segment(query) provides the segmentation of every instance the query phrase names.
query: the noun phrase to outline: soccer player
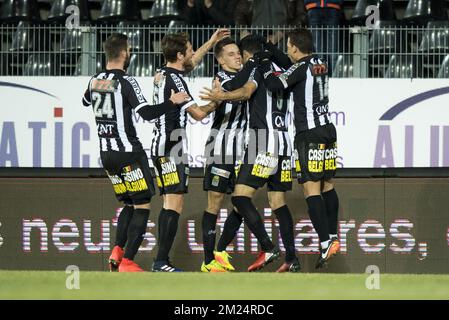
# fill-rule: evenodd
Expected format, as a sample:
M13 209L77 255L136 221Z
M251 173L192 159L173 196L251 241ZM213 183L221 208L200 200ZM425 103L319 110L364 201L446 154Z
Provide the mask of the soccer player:
M295 251L293 232L293 221L285 199L285 192L291 189L292 184L291 173L291 144L287 129L287 118L290 92L284 90L268 91L264 85L263 78L256 67L251 73L249 80L242 88L229 92L224 92L216 89L203 92L202 98L206 100L218 101L223 100L235 101L242 100L249 100L249 125L250 131L247 150L246 149L243 163L240 168L232 201L233 205L244 218L246 224L259 241L262 249L256 261L248 267L248 271L259 270L279 257L280 253L268 236L260 216L251 200L257 190L267 184L269 203L279 221L281 235L286 251L286 262L279 268L278 272L290 271L295 272L299 271L300 267ZM244 62L254 59L254 54L262 51L262 44L259 37L248 36L241 40L241 48ZM278 72L282 71L274 62L272 66Z
M90 80L82 101L85 107L92 105L95 117L100 144L100 155L103 166L112 184L117 199L125 204L118 218L116 242L109 260L110 271L130 272L143 271L133 260L143 239L145 233L150 212L150 203L154 188L147 157L137 136L132 117L133 110L146 120L151 120L172 109L176 109L175 104L183 103L190 97L185 93L171 94L170 98L160 105L150 106L142 94L140 87L136 80L125 73L130 61L130 49L127 36L122 34L113 34L103 43L107 62L106 69L93 76Z
M201 267L201 272L221 272L234 269L228 260L228 256L225 250L228 243L221 249L214 253L217 215L223 203L226 194L231 194L234 190L236 177L234 164L242 158L245 145L245 132L247 121L248 106L246 101L239 101L233 102L223 101L215 113L210 135L206 143L205 154L207 161L203 183L203 188L208 194L208 205L202 216L202 224L203 242L205 259ZM214 54L222 70L217 73L216 77L222 85L232 80L240 70L242 65L242 59L239 48L231 38L227 37L218 42L214 48ZM227 221L236 220L235 225L239 228L242 218L234 209L230 214ZM227 226L225 232L229 232L230 242L234 238L235 234L234 228ZM215 261L215 255L221 263ZM223 245L219 242L219 247Z
M329 119L328 74L328 67L325 61L313 54L313 42L311 32L305 29L298 29L289 33L287 46L288 50L288 55L294 64L284 73L277 75L270 68L270 62L267 58L260 64L265 78L264 82L269 90L276 90L289 88L293 91L294 101L295 147L298 153L298 161L296 161L296 169L298 173L298 180L303 186L311 220L319 236L320 242L320 254L315 268L322 268L329 259L339 251L340 245L337 234L339 200L332 179L336 173L337 139L336 129Z
M162 41L162 52L167 63L161 70L155 78L154 101L160 103L169 99L171 91L188 93L191 99L176 108L172 108L156 120L151 150L152 159L157 177L157 182L160 192L163 197L163 206L160 212L158 223L158 252L152 268L156 272L176 272L180 270L172 265L169 259L169 253L176 235L179 217L183 209L184 194L188 192L188 178L189 174L187 140L185 129L187 122L187 114L191 115L194 119L200 121L217 108L218 104L212 102L203 107L199 107L190 95L186 82L182 75L191 71L205 53L218 41L230 33L225 29L218 29L207 43L200 48L198 54L194 52L187 35L183 33L165 35Z

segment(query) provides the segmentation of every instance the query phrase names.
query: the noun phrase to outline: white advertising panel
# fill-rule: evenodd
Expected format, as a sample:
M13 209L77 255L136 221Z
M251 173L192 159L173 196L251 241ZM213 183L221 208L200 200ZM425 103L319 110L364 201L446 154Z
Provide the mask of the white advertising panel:
M339 153L338 166L348 168L407 167L438 167L449 166L449 84L448 80L423 79L330 79L330 116L337 128ZM96 127L92 110L82 106L81 99L88 82L89 77L0 77L0 167L101 167ZM205 161L202 155L213 119L211 115L199 123L191 118L187 129L190 163L192 167L202 167ZM140 139L148 152L151 144L153 125L135 115L134 119ZM213 78L196 78L186 80L199 105L207 104L198 98L200 90L205 86L210 87ZM152 78L137 78L148 101L152 104Z

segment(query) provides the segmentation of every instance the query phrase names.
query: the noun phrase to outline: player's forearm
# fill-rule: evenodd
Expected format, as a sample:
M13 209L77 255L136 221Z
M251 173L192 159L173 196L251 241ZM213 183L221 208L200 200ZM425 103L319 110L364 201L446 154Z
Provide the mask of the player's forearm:
M218 102L210 102L210 103L206 105L201 107L202 111L207 114L206 115L206 116L213 112L218 108L219 104Z
M195 67L199 65L204 57L207 53L213 46L214 45L214 41L210 39L205 43L202 46L196 50L193 58L192 59L193 64Z
M251 93L246 87L242 87L238 89L233 91L227 92L221 92L218 98L222 101L244 101L249 100L251 96Z
M248 80L250 76L252 71L257 67L257 64L253 61L249 61L243 66L242 70L239 71L234 78L222 84L222 88L227 91L231 91L236 90L243 87Z
M166 102L159 104L151 106L152 105L147 105L142 107L136 111L144 120L150 121L158 118L166 113L170 108L174 106L173 102L171 100L167 100Z

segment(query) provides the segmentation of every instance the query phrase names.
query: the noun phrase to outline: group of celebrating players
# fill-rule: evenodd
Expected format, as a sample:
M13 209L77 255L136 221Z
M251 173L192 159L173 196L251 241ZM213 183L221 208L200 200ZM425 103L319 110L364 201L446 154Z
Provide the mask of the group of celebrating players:
M286 202L285 194L292 189L292 162L296 169L298 181L303 187L311 221L319 237L320 250L316 268L322 268L340 248L337 232L339 200L332 181L336 171L337 144L336 131L328 116L328 73L326 61L313 54L313 40L310 31L299 28L288 33L287 55L263 37L255 34L244 37L238 44L230 38L228 29L218 29L206 43L194 52L187 33L166 34L162 41L162 50L166 63L154 77L153 106L148 103L135 79L125 73L130 61L130 47L124 34L112 34L103 45L107 62L106 69L91 77L82 103L93 108L97 126L102 164L113 185L117 199L125 204L118 218L115 246L109 258L110 271L135 272L144 270L133 261L146 231L150 210L150 202L155 190L147 156L137 136L131 114L136 111L144 120L154 120L155 124L151 146L151 158L163 203L158 220L158 251L152 267L154 272L176 272L181 271L170 262L169 254L177 232L179 217L183 210L184 196L188 191L189 170L186 128L188 114L196 120L201 120L213 112L214 121L205 148L206 165L203 186L208 195L207 207L202 216L204 259L200 270L204 272L223 272L235 270L226 249L244 222L260 243L261 250L255 262L248 267L248 271L257 271L280 257L280 249L269 237L252 199L257 190L267 184L269 204L279 222L280 233L285 250L285 261L276 272L298 272L301 268L295 249L292 216ZM200 107L194 100L183 77L197 66L211 48L221 69L216 75L212 88L204 88L199 97L209 103ZM216 248L216 220L226 194L232 194L233 209L227 218Z

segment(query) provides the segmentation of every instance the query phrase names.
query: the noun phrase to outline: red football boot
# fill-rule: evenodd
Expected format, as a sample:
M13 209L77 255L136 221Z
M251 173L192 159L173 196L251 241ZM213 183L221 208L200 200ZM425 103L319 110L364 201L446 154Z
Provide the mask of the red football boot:
M144 270L137 264L133 261L126 258L123 258L123 259L118 268L119 272L144 272Z
M118 246L115 246L113 249L111 254L109 258L109 268L111 272L117 271L122 260L124 254L124 250Z
M248 267L248 272L256 271L261 269L266 265L270 263L279 258L280 254L279 250L275 248L271 252L267 252L261 251L258 256L258 257L254 263Z

